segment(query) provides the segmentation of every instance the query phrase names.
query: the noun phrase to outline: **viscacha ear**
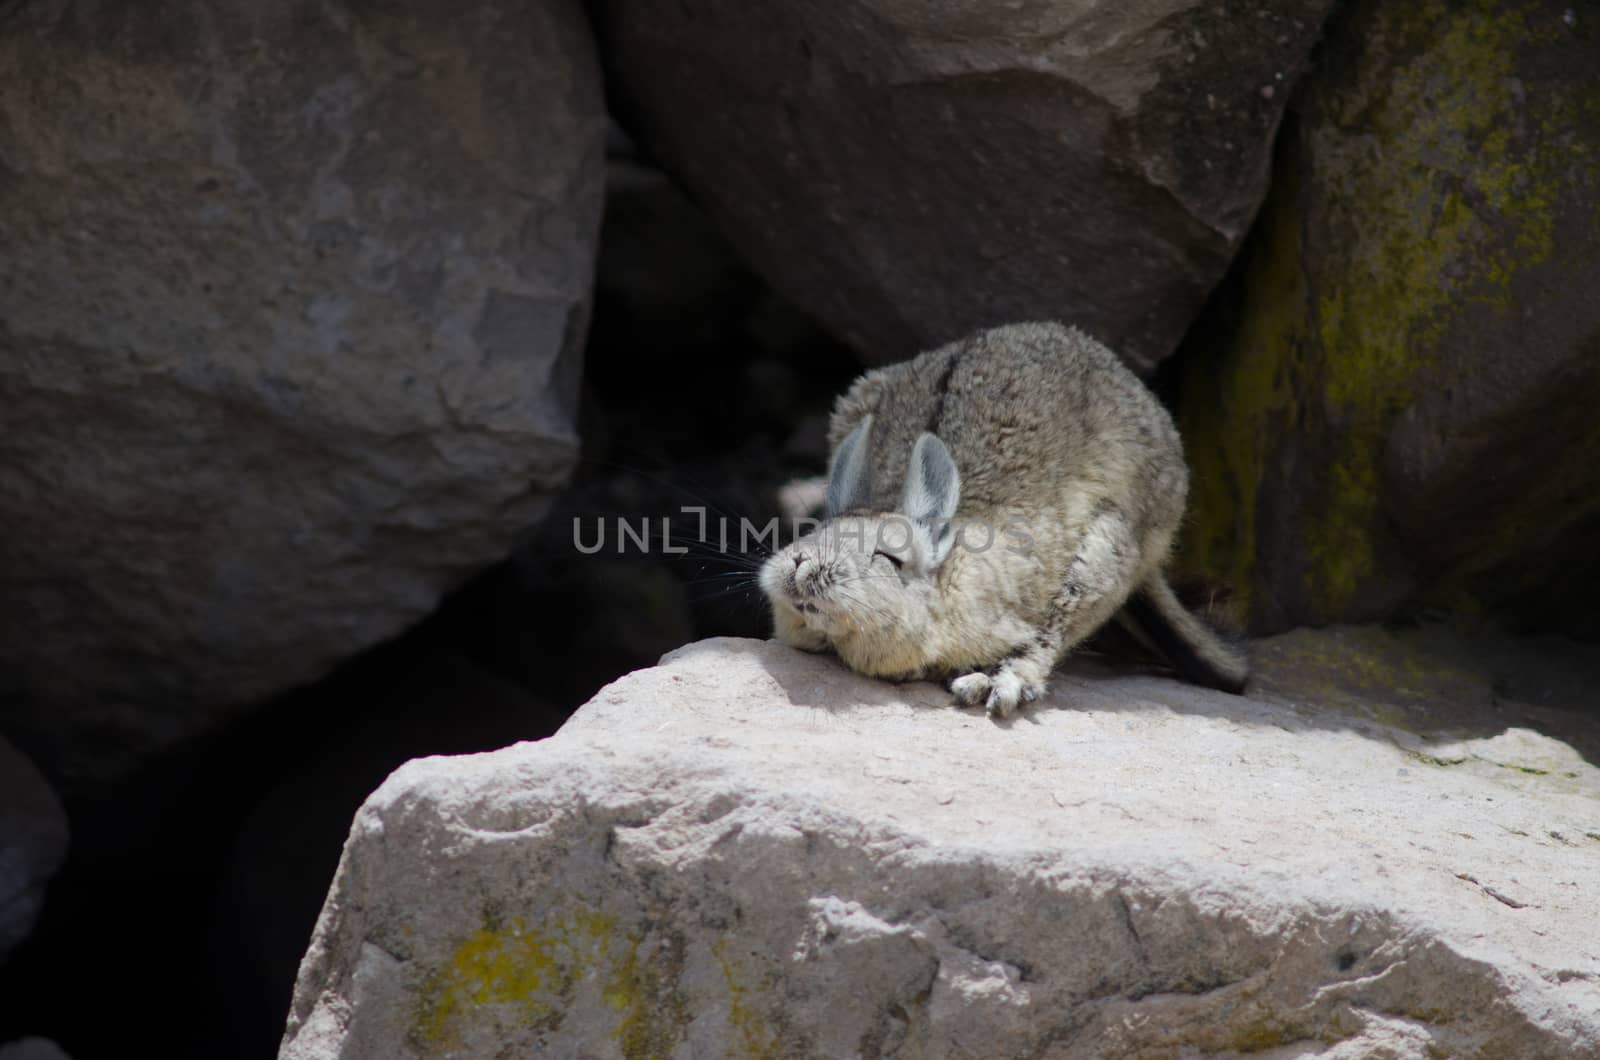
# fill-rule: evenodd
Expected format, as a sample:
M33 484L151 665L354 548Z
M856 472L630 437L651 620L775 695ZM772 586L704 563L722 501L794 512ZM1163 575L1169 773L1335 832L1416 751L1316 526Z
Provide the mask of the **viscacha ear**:
M847 511L869 509L871 501L869 442L872 420L869 414L841 442L832 458L826 495L825 517L832 518Z
M902 506L903 514L929 531L934 545L934 555L930 557L932 566L942 562L954 540L954 528L951 521L957 509L960 493L960 477L953 458L945 444L933 433L923 432L915 443L908 466Z

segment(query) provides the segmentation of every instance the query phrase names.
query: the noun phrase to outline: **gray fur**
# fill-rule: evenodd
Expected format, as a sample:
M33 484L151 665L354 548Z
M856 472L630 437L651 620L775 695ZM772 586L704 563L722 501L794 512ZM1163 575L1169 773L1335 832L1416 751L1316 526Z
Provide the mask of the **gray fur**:
M1049 322L999 327L861 377L836 404L830 424L834 477L849 486L900 487L903 515L876 510L834 519L771 558L760 573L780 639L807 650L832 650L857 671L883 677L948 677L957 699L1002 716L1042 693L1051 670L1067 652L1111 618L1134 591L1143 591L1163 620L1206 664L1243 680L1247 664L1174 600L1163 573L1186 500L1187 472L1177 432L1165 410L1110 350L1078 330ZM949 508L956 528L943 538L927 514ZM829 507L834 515L863 507Z
M872 419L869 414L837 445L832 458L826 496L826 515L830 518L848 511L864 510L871 505L871 471L868 457Z

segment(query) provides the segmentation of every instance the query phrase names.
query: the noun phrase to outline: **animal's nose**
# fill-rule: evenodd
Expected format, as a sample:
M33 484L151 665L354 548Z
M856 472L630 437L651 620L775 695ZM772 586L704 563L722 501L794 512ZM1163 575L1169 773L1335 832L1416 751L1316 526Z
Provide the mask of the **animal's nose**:
M797 553L793 555L794 564L796 569L803 565L804 558L803 554Z

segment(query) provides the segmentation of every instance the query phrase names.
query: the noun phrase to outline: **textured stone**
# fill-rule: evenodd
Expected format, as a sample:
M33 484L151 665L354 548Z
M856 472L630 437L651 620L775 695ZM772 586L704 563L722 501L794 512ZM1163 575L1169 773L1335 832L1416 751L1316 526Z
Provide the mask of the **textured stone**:
M723 639L691 645L603 690L553 738L478 757L413 761L390 778L359 812L298 983L282 1060L527 1054L615 1056L923 1056L1166 1057L1210 1054L1571 1057L1600 1051L1600 942L1592 928L1600 884L1600 746L1591 719L1552 707L1510 702L1410 641L1366 631L1298 635L1258 646L1259 693L1237 698L1081 660L1057 675L1051 697L1008 724L956 710L933 684L880 684L772 643ZM1371 656L1387 653L1413 676L1403 696Z
M1182 424L1194 468L1192 532L1183 550L1190 568L1231 584L1257 632L1439 608L1492 615L1518 624L1600 637L1592 595L1600 570L1594 543L1600 532L1600 302L1593 293L1600 266L1600 19L1560 0L1453 1L1364 0L1341 11L1286 130L1274 188L1223 316L1223 340L1186 365Z
M0 961L30 933L44 901L46 885L65 859L68 843L68 821L64 810L52 789L30 762L0 738Z
M53 1041L37 1037L23 1039L0 1045L0 1060L70 1060L67 1054Z
M452 653L429 649L419 636L401 653L385 647L284 705L303 719L337 714L337 722L318 721L318 740L296 753L292 770L282 772L270 787L252 794L247 810L229 822L231 849L220 866L213 899L204 904L209 915L199 929L227 956L227 986L196 999L210 1008L218 1041L205 1055L268 1056L279 1035L294 980L354 812L378 783L407 759L429 754L474 752L554 731L569 712L543 703L521 688ZM156 913L191 920L183 896ZM198 983L178 981L174 988L192 990Z
M467 575L502 556L541 512L576 458L575 399L602 195L605 129L598 71L581 11L569 0L471 8L418 0L371 6L324 0L289 6L246 3L100 5L54 1L8 6L0 20L0 447L0 583L9 604L0 618L0 661L20 732L45 764L71 781L102 779L209 724L218 713L310 679L422 616Z
M852 4L747 0L611 0L595 5L604 49L625 118L760 272L876 363L900 359L983 327L1043 317L1078 323L1143 368L1169 353L1232 257L1264 194L1271 141L1291 86L1303 68L1331 0L1280 2L1166 0L1137 4L1066 4L1034 0L951 5L885 0Z

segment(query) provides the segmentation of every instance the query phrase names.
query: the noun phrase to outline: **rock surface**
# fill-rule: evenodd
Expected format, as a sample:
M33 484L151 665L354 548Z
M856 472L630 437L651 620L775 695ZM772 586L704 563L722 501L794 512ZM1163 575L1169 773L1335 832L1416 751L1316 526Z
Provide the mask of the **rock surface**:
M64 810L52 789L31 762L0 738L0 961L30 933L44 901L46 885L64 862L68 845L68 821Z
M935 685L882 685L772 643L723 639L691 645L603 690L555 737L482 756L417 760L394 774L360 811L299 980L281 1055L283 1060L540 1054L593 1056L1120 1056L1237 1055L1568 1057L1600 1052L1600 942L1592 928L1600 884L1600 750L1591 716L1504 700L1406 642L1362 632L1287 637L1258 646L1259 693L1239 699L1080 659L1056 677L1050 698L1007 725L954 709ZM1381 648L1406 661L1414 677L1403 696L1367 656ZM1310 693L1295 679L1320 657Z
M1288 123L1272 192L1227 309L1226 337L1198 361L1186 360L1182 424L1194 468L1188 565L1232 585L1257 633L1434 608L1490 614L1517 624L1600 638L1593 592L1600 579L1600 428L1592 411L1600 401L1600 209L1600 94L1593 74L1600 59L1600 17L1560 0L1444 3L1362 0L1337 15L1324 53Z
M19 735L44 765L73 782L101 780L209 724L219 713L311 678L423 616L464 576L501 557L538 516L576 458L576 390L602 198L605 124L597 65L581 10L570 0L471 8L414 0L375 6L324 0L284 8L227 0L198 9L183 3L8 5L0 25L0 262L0 518L8 528L0 545L0 660Z
M1264 194L1273 132L1332 2L1304 0L1269 5L1166 0L1132 5L1021 2L937 5L901 0L868 0L843 10L833 3L741 0L610 0L595 6L610 75L633 128L779 290L815 314L874 363L901 359L982 326L1059 316L1085 327L1144 369L1169 353L1230 261Z
M41 1038L27 1038L0 1045L0 1060L70 1060L67 1054L53 1041Z
M415 642L403 653L385 645L386 666L372 666L371 655L301 697L312 716L322 716L316 746L296 748L293 771L245 801L239 817L226 825L232 840L201 930L215 945L220 939L237 958L227 966L227 988L195 1000L214 1010L209 1049L204 1032L190 1040L207 1056L266 1056L275 1047L299 964L339 857L351 817L374 787L406 760L428 754L455 754L483 750L555 731L567 712L540 702L527 691L457 655L428 651ZM179 892L162 912L171 918L194 918L185 910L202 904L198 895ZM130 909L102 902L109 916ZM116 975L118 966L106 961L106 972Z

